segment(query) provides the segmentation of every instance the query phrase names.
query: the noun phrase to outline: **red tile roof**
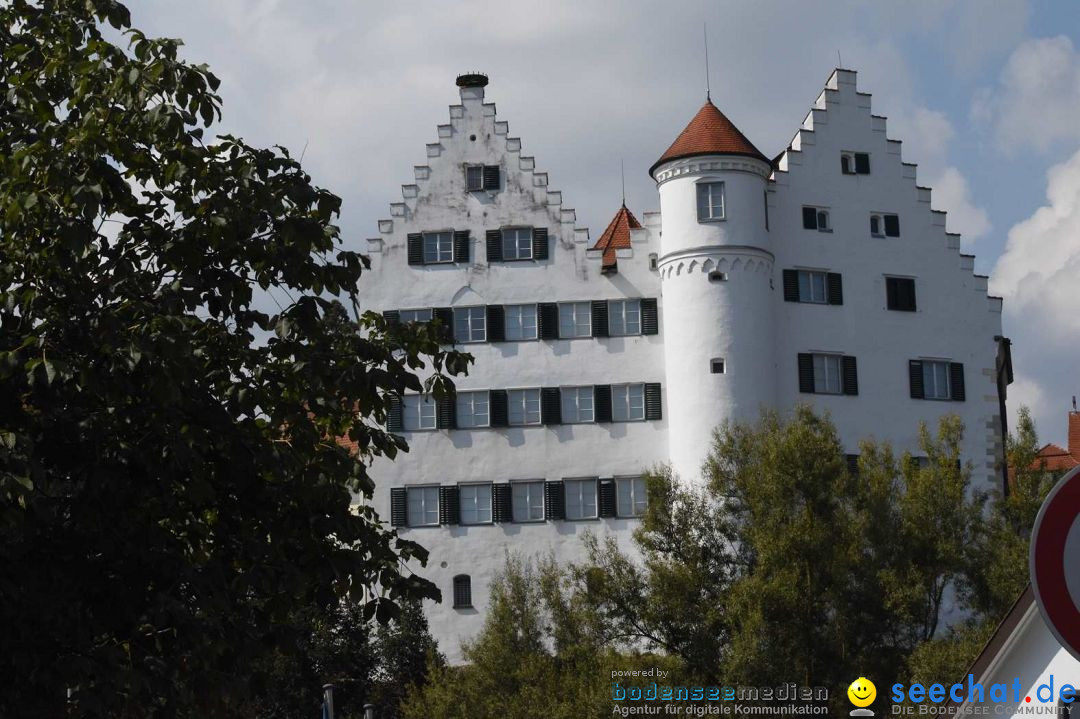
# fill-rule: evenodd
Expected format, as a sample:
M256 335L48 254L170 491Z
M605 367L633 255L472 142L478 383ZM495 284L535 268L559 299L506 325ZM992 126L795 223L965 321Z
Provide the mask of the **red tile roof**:
M640 229L641 225L624 203L614 217L592 249L603 250L603 267L612 267L617 264L616 253L617 249L631 248L631 229Z
M707 100L690 122L667 150L650 169L650 176L659 165L670 160L698 155L713 154L729 154L750 156L768 162L764 156L746 137L711 101Z
M1037 459L1032 468L1044 465L1046 470L1053 471L1069 470L1080 465L1080 412L1074 411L1069 412L1068 419L1068 449L1063 448L1058 445L1051 443L1044 445L1037 454Z

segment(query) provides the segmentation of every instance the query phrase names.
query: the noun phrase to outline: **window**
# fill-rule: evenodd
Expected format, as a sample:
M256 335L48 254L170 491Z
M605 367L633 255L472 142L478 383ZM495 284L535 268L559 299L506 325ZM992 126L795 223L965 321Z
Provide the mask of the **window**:
M463 343L484 342L486 338L486 307L480 306L478 307L469 307L457 308L453 309L454 321L454 334L456 342Z
M521 481L519 482L511 482L512 489L511 493L512 515L514 522L544 521L544 481Z
M412 394L402 397L402 409L403 429L409 431L436 429L436 406L433 398L429 395Z
M595 478L590 479L573 479L564 481L566 519L571 520L597 518L597 482Z
M479 191L483 189L483 166L466 166L466 182L468 191Z
M612 415L613 421L637 421L645 419L644 395L644 384L635 384L633 385L616 385L612 387Z
M591 302L576 302L559 304L559 338L590 337L592 333L591 322Z
M915 282L913 278L886 277L887 310L916 311L915 290Z
M697 187L697 204L699 221L723 220L725 215L724 202L724 182L698 182Z
M949 362L943 361L922 360L923 385L924 399L941 399L946 400L951 399L949 380Z
M505 340L532 340L537 338L537 305L508 305L504 307L505 317Z
M641 323L640 300L617 300L608 302L608 331L610 336L641 335Z
M724 358L715 358L711 360L710 366L711 368L711 373L716 374L724 374L726 370Z
M723 282L728 280L728 275L726 272L715 270L709 272L708 277L709 282Z
M439 486L427 486L423 487L407 487L407 522L409 527L428 526L435 526L439 524Z
M841 168L843 174L870 174L869 153L846 152L841 153Z
M472 608L471 593L471 578L467 575L458 575L453 578L453 608Z
M644 478L638 477L630 477L626 478L616 478L616 493L617 517L632 517L644 515L646 504L646 486Z
M592 386L585 387L565 387L561 389L561 418L563 423L588 423L594 421L594 391Z
M489 406L489 393L485 391L468 391L457 393L456 402L456 424L458 428L467 428L486 427L490 425Z
M401 310L399 314L399 318L402 323L411 323L409 322L425 323L431 321L432 317L432 309Z
M509 424L513 426L541 424L540 389L536 389L527 389L511 390L507 391Z
M873 237L884 237L884 226L882 216L877 214L872 214L870 217L870 232Z
M502 260L514 260L531 259L533 255L532 228L502 228Z
M842 393L841 374L841 360L840 355L813 354L814 380L814 393L837 394Z
M817 230L823 232L832 232L829 220L829 211L824 208L820 208L805 206L803 208L803 225L805 229Z
M459 485L459 497L460 521L462 525L477 524L484 524L492 522L492 484L467 484Z
M423 232L423 258L425 264L449 263L453 262L453 231L442 231L440 232Z
M798 270L799 297L799 302L810 303L827 303L826 272Z
M658 270L658 257L657 253L649 253L649 269L653 271Z

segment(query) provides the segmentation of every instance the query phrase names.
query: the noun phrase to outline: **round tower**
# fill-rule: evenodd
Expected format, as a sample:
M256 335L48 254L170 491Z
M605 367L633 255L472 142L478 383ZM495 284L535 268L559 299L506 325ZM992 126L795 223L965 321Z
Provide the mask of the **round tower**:
M766 157L708 100L650 171L660 194L662 226L658 264L662 289L670 463L683 481L696 482L701 478L701 467L710 447L713 430L726 419L751 420L757 417L760 407L774 405L773 258L768 228L766 188L771 166Z

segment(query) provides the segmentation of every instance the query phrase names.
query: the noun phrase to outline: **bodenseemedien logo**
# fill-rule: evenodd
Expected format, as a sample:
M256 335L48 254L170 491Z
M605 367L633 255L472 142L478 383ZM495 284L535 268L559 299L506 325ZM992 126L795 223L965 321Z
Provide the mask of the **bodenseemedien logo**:
M849 700L857 708L849 712L850 716L874 716L874 712L866 708L876 699L876 687L871 681L864 677L858 677L848 688L847 693Z

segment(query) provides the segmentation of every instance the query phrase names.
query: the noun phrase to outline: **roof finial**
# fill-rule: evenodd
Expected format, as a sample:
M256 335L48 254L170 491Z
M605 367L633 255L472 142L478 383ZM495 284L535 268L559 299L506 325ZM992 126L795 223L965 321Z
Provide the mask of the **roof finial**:
M620 157L620 167L622 190L622 206L625 207L626 206L625 197L625 178L624 159Z
M707 91L706 95L707 101L711 101L711 87L709 75L708 45L707 32L707 23L703 23L704 44L705 56L705 67Z

